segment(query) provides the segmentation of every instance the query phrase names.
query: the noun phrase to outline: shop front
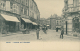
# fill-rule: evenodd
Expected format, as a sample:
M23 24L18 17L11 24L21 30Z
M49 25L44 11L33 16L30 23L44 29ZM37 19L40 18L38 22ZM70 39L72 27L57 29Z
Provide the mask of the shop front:
M17 19L17 17L7 15L3 14L1 14L1 16L3 20L2 19L1 30L2 33L12 32L16 32L16 23L17 23L21 22Z
M37 29L38 27L38 25L34 22L32 22L32 29Z
M30 19L22 18L21 21L22 29L27 29L25 28L31 29L31 25L32 21L28 20Z
M80 19L80 16L77 16L80 14L74 14L67 16L67 18L65 19L64 28L64 33L68 35L71 35L75 32L80 33L80 21L79 23Z
M74 17L73 20L73 31L76 32L74 31L79 32L80 32L79 28L80 29L79 23L80 25L79 21L79 17Z
M27 29L25 28L30 29L36 29L38 27L36 23L31 21L31 20L24 18L22 18L21 21L22 29Z

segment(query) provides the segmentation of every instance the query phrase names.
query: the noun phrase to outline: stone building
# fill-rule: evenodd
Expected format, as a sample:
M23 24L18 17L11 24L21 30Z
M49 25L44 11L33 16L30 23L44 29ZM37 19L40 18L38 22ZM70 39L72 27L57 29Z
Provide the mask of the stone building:
M62 23L62 17L61 17L56 14L52 15L51 14L50 21L50 28L54 30L57 29L55 28L61 29Z
M55 15L51 15L50 20L50 28L53 30L57 29L56 28L56 15L54 14Z
M9 31L17 31L21 29L25 29L27 26L27 28L31 28L32 26L29 25L34 25L35 22L37 23L36 26L39 22L40 17L40 13L37 6L36 2L33 0L0 0L0 30L2 33L3 29L4 28L5 30L6 28L3 27L7 27L5 26L8 25L9 29L8 27ZM31 19L33 16L33 19L37 20L36 21L33 23Z
M65 5L64 3L63 14L63 16L65 20L64 25L64 33L69 35L73 35L72 34L74 31L79 32L80 32L80 0L64 0Z
M57 16L56 19L56 28L61 29L62 23L62 17Z
M46 25L46 19L44 18L40 18L40 25L42 26Z

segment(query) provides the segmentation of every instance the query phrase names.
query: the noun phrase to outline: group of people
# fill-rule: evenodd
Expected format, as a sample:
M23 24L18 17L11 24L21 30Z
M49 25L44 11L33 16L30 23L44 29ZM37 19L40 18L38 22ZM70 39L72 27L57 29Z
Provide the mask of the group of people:
M60 38L64 39L63 38L64 31L62 26L61 29ZM40 29L36 29L37 39L39 39L39 33ZM46 32L47 28L45 27L41 29L44 30L42 31Z
M45 34L47 34L46 29L47 31L47 27L43 27L42 29Z

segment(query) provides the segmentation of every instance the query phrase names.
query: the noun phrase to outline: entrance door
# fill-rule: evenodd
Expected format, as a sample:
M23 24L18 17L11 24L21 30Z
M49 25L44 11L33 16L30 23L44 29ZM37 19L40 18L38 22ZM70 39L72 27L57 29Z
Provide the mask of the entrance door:
M66 35L67 33L67 20L66 22Z
M9 31L11 32L15 32L15 28L16 24L15 22L9 22Z

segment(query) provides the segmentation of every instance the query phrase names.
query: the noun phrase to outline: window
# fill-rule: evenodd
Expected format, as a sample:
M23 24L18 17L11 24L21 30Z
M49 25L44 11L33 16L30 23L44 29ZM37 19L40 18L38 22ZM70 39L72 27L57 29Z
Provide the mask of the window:
M60 20L60 24L61 26L61 22Z
M73 0L68 0L68 4L73 4Z
M58 22L57 20L57 24L58 26Z
M20 0L20 4L21 2L21 0Z
M79 4L80 7L80 0L79 1L78 5Z
M13 13L16 13L16 9L13 9Z
M17 15L19 12L19 7L17 5Z
M28 16L28 10L27 8L27 13L26 13Z
M17 5L15 4L13 4L13 13L17 13Z
M21 7L21 14L23 14L23 7Z
M24 2L25 1L21 0L21 3L24 4Z
M26 5L27 7L27 2Z
M0 6L3 10L5 7L5 2L3 1L1 1Z
M24 14L27 15L26 12L27 14L27 9L24 9Z
M27 2L29 1L25 0L25 4L27 7Z
M23 15L24 13L24 7L23 9Z
M79 4L80 2L80 0L79 0Z
M30 17L31 15L31 10L30 12Z
M78 2L80 2L78 0L74 0L74 7L78 6Z

